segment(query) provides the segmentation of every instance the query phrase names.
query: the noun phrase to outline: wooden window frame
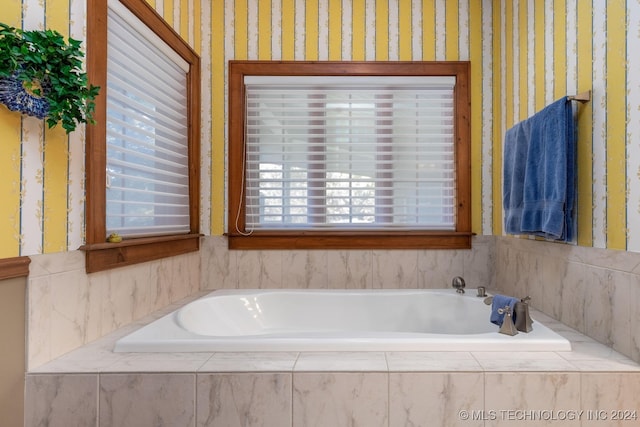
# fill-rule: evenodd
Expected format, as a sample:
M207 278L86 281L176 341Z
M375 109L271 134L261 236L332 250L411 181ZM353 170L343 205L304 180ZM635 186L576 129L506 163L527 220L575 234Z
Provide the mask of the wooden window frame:
M86 178L86 244L79 248L85 252L87 273L174 256L199 250L200 236L199 232L200 186L200 59L197 54L162 18L149 4L142 0L118 0L136 16L147 25L190 65L190 70L187 75L189 162L190 231L186 234L126 239L119 243L106 243L106 149L107 31L107 0L88 0L87 5L87 72L90 83L102 87L96 102L95 116L96 124L86 126L85 174Z
M397 61L391 62L281 61L247 61L231 60L229 64L229 91L228 124L229 128L228 245L230 249L461 249L471 248L471 204L470 79L470 63L466 61L410 62ZM403 230L399 231L309 230L254 230L249 233L245 231L245 206L241 198L245 181L243 176L245 123L245 100L244 77L248 75L310 76L456 76L455 101L456 121L455 125L456 193L456 228L452 231Z

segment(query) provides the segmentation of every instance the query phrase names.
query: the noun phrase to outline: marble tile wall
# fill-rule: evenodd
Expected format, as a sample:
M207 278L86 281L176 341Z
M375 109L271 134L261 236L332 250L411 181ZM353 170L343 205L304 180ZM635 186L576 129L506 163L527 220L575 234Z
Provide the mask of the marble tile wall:
M528 295L532 297L531 304L535 308L640 363L640 253L581 247L533 240L505 237L495 237L495 286L501 293L521 297Z
M361 427L452 426L456 427L533 426L632 426L640 422L640 365L612 349L537 311L533 312L534 317L571 341L572 352L316 352L164 353L113 353L113 343L121 337L201 295L203 291L159 311L29 372L26 379L26 427L47 426L71 426L120 427L150 425L162 426L287 427ZM626 415L628 419L612 420L616 415Z
M637 399L640 389L640 372L599 373L593 372L441 372L437 371L361 372L356 369L351 371L281 372L248 372L99 374L53 375L31 374L27 376L27 388L30 392L25 427L56 426L137 427L141 426L228 427L395 427L418 426L470 427L533 426L637 426L640 408ZM629 419L613 420L614 413L625 414Z
M429 288L449 287L452 276L462 275L470 288L482 285L516 296L531 295L533 306L546 314L640 362L640 254L621 251L587 248L507 237L476 236L471 250L439 251L229 251L224 236L209 236L202 239L201 252L88 275L84 272L84 258L81 251L32 256L28 287L28 368L32 369L73 349L92 341L145 315L200 290L231 288Z
M201 245L202 265L202 289L269 288L370 289L391 288L437 288L450 287L453 276L464 276L468 286L473 288L479 286L493 287L494 271L493 236L476 236L473 241L473 248L469 250L353 250L231 251L227 249L227 239L223 236L209 236L204 238Z
M437 288L450 286L452 276L463 275L471 288L480 285L490 287L493 279L493 237L476 237L473 250L445 251L228 251L226 238L219 236L209 236L202 239L201 252L87 275L84 269L84 255L79 251L33 256L28 281L28 313L27 317L28 337L28 369L32 369L201 289L247 288Z
M32 369L74 349L103 336L148 314L198 291L200 283L200 258L198 252L87 275L85 271L84 255L80 250L61 253L32 256L27 289L27 368Z

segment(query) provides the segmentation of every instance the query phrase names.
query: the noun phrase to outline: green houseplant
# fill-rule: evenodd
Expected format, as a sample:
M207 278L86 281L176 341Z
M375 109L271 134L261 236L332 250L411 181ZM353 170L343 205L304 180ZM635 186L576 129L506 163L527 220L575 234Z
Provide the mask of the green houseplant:
M45 119L50 128L60 123L67 133L74 131L78 123L93 123L93 114L95 107L94 99L98 95L99 87L88 84L87 76L82 70L84 53L80 49L81 42L70 37L67 44L61 34L52 30L40 30L26 31L0 23L0 102L6 105L10 110Z

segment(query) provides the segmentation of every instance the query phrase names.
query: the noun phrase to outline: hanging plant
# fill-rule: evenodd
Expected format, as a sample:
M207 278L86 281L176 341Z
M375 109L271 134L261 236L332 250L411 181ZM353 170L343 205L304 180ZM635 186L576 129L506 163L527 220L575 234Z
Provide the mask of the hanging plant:
M0 23L0 101L11 110L46 120L50 128L60 123L67 133L74 131L78 123L94 123L93 116L95 105L94 99L98 95L99 87L88 84L87 76L82 70L84 53L80 49L81 42L70 37L67 44L61 34L52 30L42 30L26 31Z

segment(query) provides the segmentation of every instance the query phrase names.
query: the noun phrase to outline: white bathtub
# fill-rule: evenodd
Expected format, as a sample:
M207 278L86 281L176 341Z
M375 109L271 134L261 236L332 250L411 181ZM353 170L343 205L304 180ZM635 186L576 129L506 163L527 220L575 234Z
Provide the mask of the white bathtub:
M446 290L220 290L194 301L122 338L115 345L115 352L201 352L234 351L571 351L570 342L534 319L533 331L510 336L498 333L498 327L489 321L490 307L470 289L463 295Z

